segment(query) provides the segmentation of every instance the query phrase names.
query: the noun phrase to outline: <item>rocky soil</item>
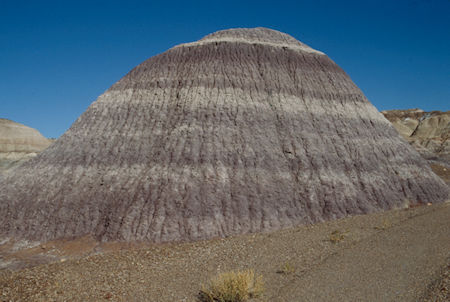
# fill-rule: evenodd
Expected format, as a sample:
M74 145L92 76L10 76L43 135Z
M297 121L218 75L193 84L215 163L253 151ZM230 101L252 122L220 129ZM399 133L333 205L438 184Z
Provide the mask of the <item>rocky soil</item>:
M450 254L450 202L444 204L393 210L382 213L359 216L308 226L303 226L270 233L247 235L191 243L152 245L147 244L101 243L87 237L62 242L56 241L28 248L16 243L16 253L2 251L1 256L6 268L0 271L0 301L178 301L196 301L201 285L220 272L250 268L263 275L266 289L263 301L374 301L448 301L448 269ZM53 263L38 265L34 262L40 255ZM33 267L17 270L19 264ZM336 240L336 232L343 234ZM286 272L285 266L292 268Z

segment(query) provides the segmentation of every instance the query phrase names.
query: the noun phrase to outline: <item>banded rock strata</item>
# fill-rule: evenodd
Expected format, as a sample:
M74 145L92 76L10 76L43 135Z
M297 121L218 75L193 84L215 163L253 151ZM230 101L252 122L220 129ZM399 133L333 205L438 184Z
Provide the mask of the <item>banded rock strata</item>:
M448 188L430 169L425 161L395 130L391 125L369 102L344 71L325 55L283 33L264 28L227 30L209 35L197 42L177 46L140 64L98 98L77 120L65 134L39 156L27 162L0 183L0 235L41 240L91 234L102 240L140 240L157 242L195 240L244 233L272 230L419 203L444 201L448 195Z
M51 141L42 136L37 130L7 119L0 119L0 174L5 172L27 160L35 156L50 145Z
M450 167L450 111L442 112L439 111L425 112L419 109L410 109L408 110L398 110L382 111L383 115L389 120L400 134L425 158L433 162L438 162Z

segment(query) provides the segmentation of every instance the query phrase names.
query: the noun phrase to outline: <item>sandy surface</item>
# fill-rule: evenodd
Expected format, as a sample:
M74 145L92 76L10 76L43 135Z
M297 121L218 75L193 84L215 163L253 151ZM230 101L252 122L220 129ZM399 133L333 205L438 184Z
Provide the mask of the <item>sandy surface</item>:
M51 253L55 262L14 271L0 270L1 301L194 301L202 284L220 272L239 269L253 268L265 278L265 301L418 301L422 300L435 301L438 295L446 299L448 283L446 269L450 255L450 203L437 205L426 206L355 217L309 226L303 226L272 233L249 235L185 244L128 246L123 251L120 244L102 245L88 238L78 240L55 243L34 247L34 252L24 256L26 250L16 251L16 257L26 265L27 260L37 257L40 248L42 257ZM330 240L335 230L343 234L343 239L334 243ZM0 251L4 262L13 260L14 256ZM281 273L286 263L293 269L291 273Z
M445 264L450 252L450 207L443 209L422 213L397 225L393 226L388 230L378 233L347 248L336 252L323 262L301 276L285 289L287 293L272 301L292 301L299 296L305 301L416 301L422 296L424 286L436 277L436 271Z

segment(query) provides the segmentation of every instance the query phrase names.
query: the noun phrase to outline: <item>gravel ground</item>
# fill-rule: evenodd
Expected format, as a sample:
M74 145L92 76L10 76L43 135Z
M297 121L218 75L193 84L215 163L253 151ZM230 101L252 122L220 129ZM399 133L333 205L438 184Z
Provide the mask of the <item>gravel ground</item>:
M82 257L73 253L64 256L64 249L60 250L55 262L18 270L0 270L0 301L195 301L201 285L220 272L250 268L263 275L265 286L264 301L400 301L432 300L439 295L447 298L449 292L441 289L448 286L448 272L443 271L450 256L450 203L397 210L345 219L308 226L302 226L272 233L246 235L200 242L149 246L137 245L124 250L112 249L108 252ZM293 270L287 274L281 272L286 264ZM86 250L96 251L88 241Z
M431 283L425 295L424 296L423 301L430 302L446 302L450 301L450 259L448 259L448 264L442 271L440 275L435 281Z

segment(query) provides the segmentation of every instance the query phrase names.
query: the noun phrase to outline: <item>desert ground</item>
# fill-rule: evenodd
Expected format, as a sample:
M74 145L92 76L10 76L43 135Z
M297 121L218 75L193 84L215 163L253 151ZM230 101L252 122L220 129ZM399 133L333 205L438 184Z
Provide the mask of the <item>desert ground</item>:
M251 268L263 276L265 287L264 295L261 301L448 301L450 294L449 272L450 246L450 202L442 204L400 209L349 218L307 226L301 226L271 233L242 235L234 237L191 243L153 245L141 244L100 243L89 237L51 242L31 248L19 248L13 253L11 248L12 242L3 245L1 257L4 268L0 274L1 301L196 301L201 285L221 272Z

